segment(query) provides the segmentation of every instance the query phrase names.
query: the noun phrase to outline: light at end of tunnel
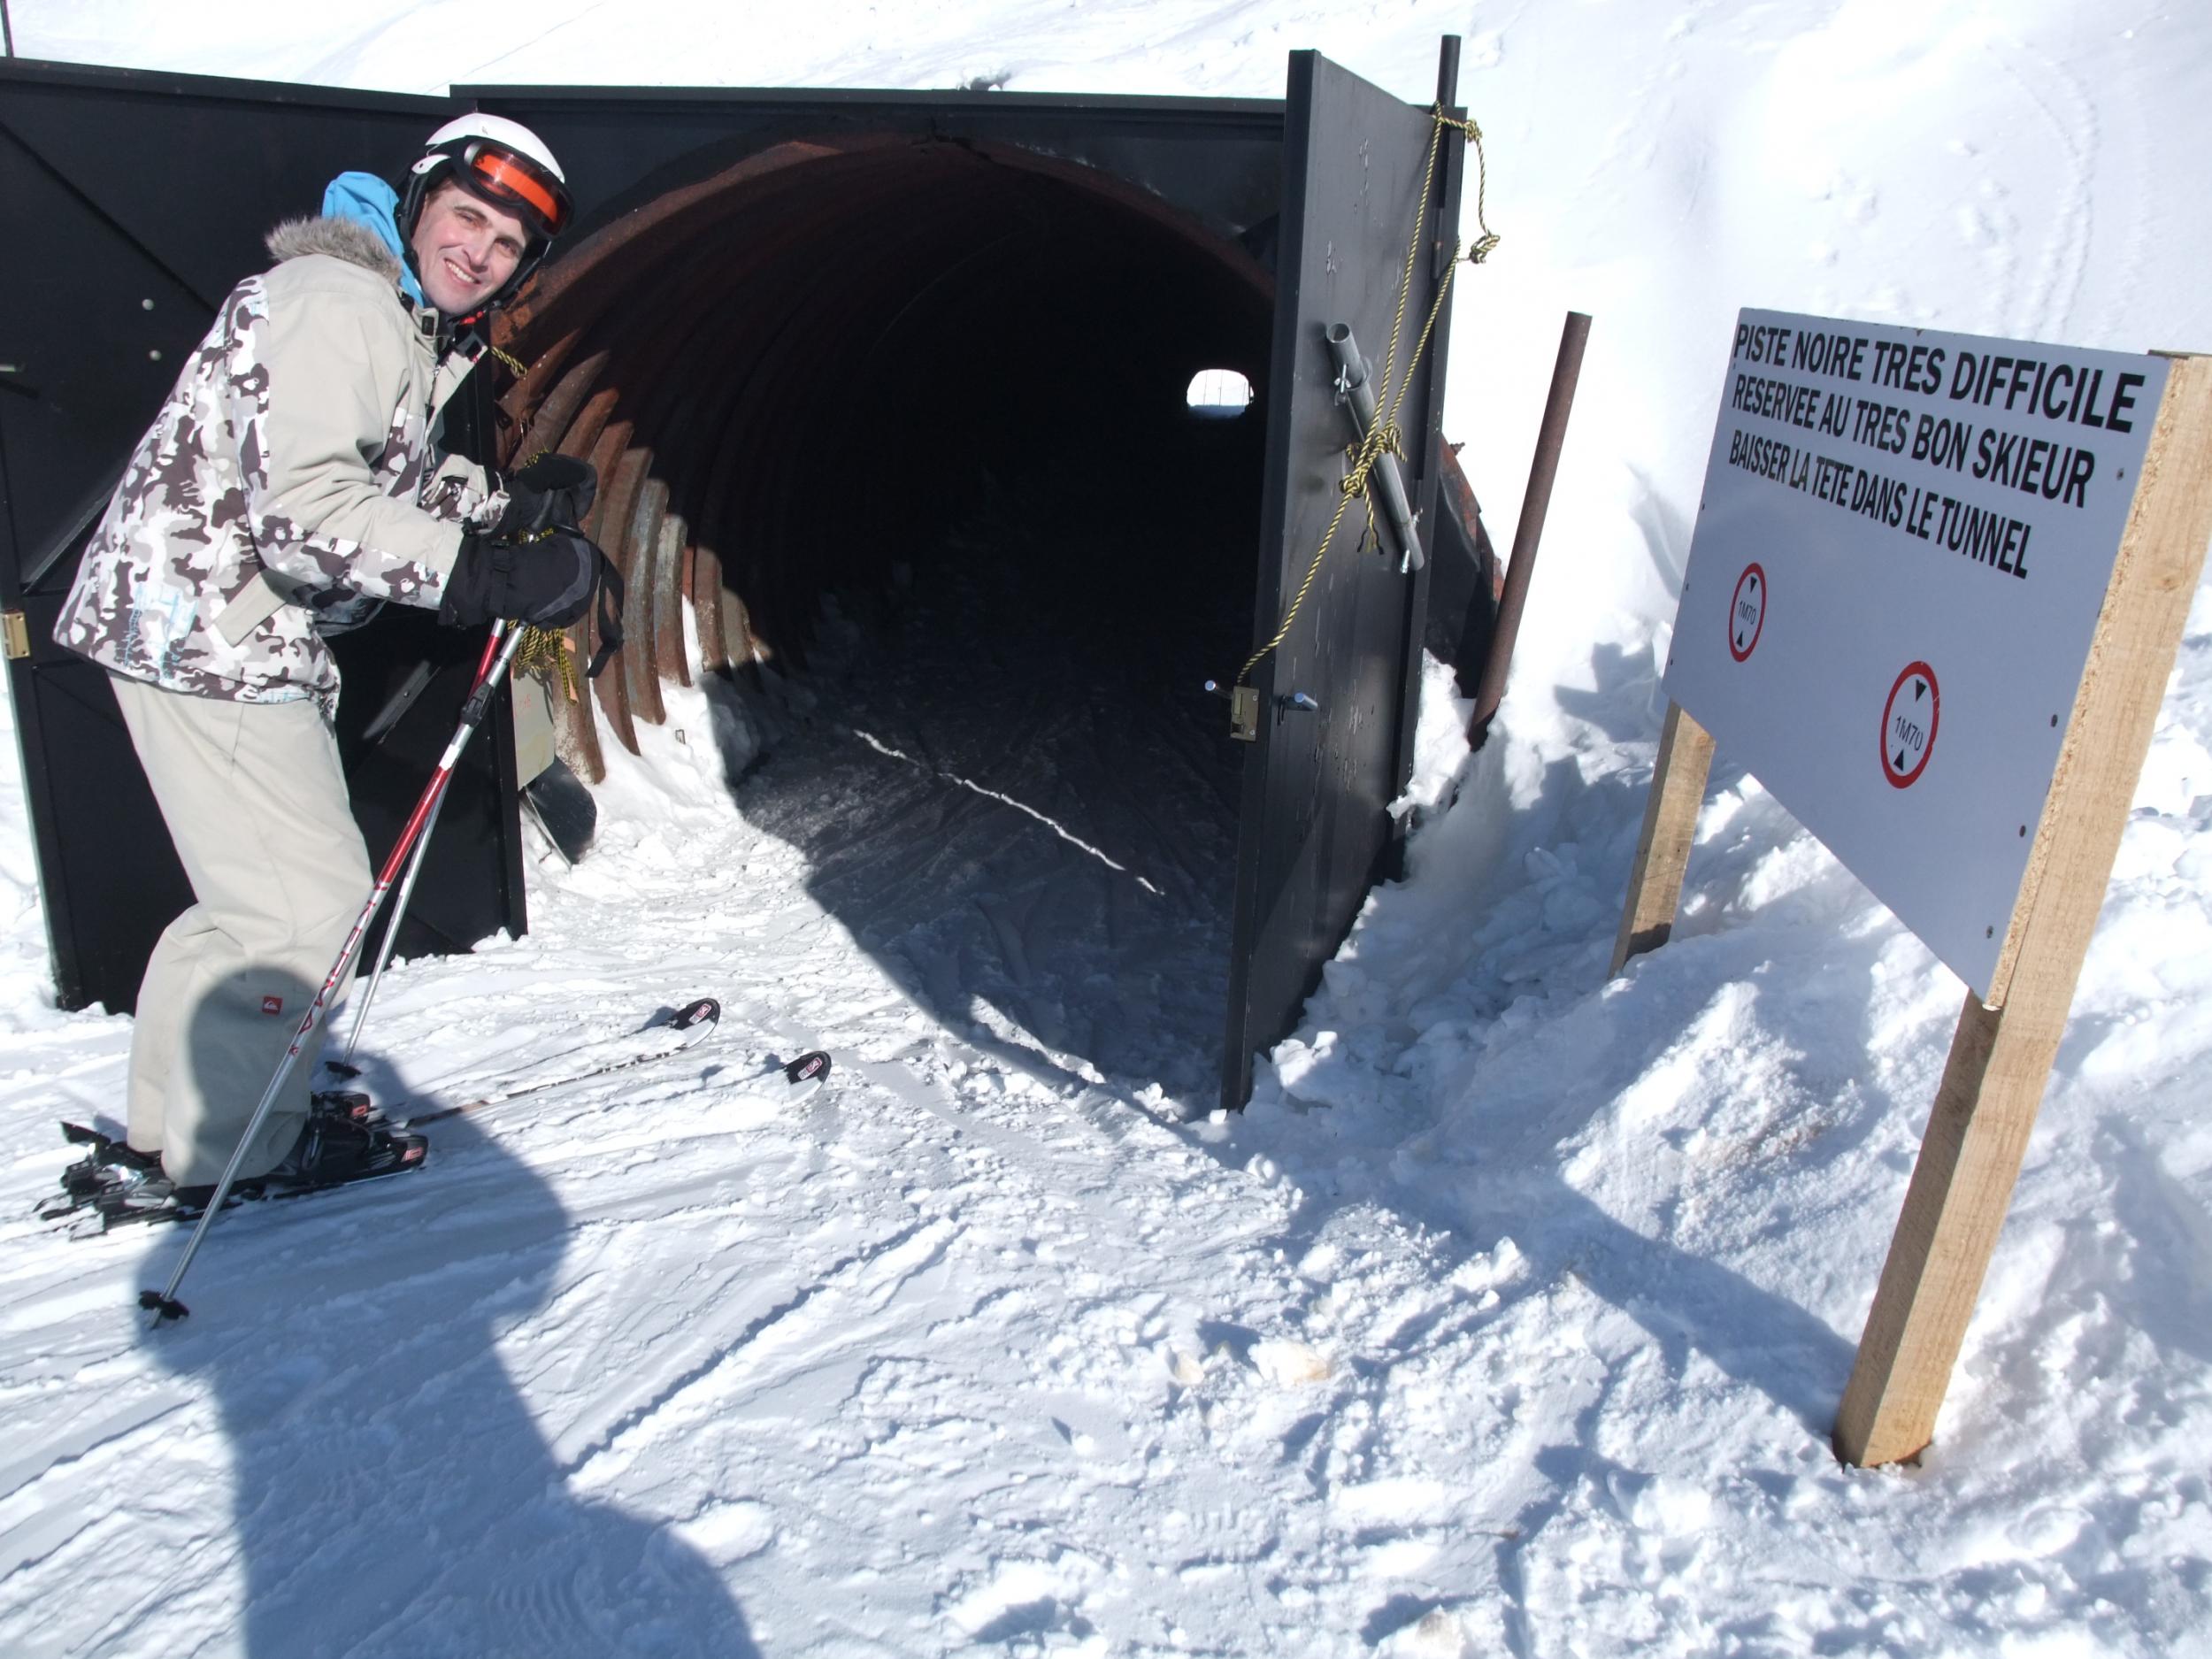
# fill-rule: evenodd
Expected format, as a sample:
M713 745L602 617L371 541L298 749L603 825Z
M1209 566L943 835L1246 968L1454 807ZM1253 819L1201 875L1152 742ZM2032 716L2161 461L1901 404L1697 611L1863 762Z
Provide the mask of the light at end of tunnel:
M1248 377L1237 371L1222 367L1200 370L1192 379L1187 391L1187 405L1194 415L1217 419L1233 419L1243 414L1252 401L1253 388Z

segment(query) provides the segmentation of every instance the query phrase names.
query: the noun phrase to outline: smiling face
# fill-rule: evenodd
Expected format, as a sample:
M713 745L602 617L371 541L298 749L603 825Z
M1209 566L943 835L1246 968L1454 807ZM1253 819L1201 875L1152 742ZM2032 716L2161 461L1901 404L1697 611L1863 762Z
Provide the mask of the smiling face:
M425 296L433 307L450 317L471 315L503 287L525 255L528 235L519 218L487 204L450 180L441 185L422 209L411 242Z

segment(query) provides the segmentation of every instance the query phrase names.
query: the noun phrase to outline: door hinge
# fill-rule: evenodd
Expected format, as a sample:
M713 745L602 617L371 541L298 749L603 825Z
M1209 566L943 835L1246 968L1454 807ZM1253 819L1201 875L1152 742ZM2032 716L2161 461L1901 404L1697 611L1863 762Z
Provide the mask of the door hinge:
M22 611L11 610L0 613L0 628L4 628L4 658L11 661L27 658L30 656L29 634L26 615Z

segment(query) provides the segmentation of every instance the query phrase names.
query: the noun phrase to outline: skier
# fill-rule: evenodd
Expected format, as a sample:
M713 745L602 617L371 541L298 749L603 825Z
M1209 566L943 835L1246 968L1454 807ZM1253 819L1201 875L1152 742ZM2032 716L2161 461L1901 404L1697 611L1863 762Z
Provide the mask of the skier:
M553 457L503 481L440 449L441 412L484 349L477 333L563 231L572 208L562 170L541 141L518 122L472 113L434 131L398 191L368 173L342 174L326 195L324 216L280 223L266 239L275 266L234 288L138 446L88 548L54 637L104 666L196 900L160 937L141 982L128 1076L127 1135L71 1173L131 1206L204 1207L371 885L373 873L349 807L333 731L339 675L322 635L362 623L387 600L432 609L457 626L503 618L561 628L587 612L605 557L576 527L595 488L588 465ZM317 1187L406 1168L421 1161L422 1138L314 1105L311 1048L239 1167L251 1187Z

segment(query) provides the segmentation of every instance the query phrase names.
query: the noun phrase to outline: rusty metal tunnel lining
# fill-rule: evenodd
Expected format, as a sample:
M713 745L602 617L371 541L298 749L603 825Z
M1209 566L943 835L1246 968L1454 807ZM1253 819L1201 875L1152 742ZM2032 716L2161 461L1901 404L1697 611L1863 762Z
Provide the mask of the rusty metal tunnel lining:
M503 449L511 457L549 449L592 458L603 482L587 528L626 575L625 643L585 701L565 705L564 750L591 781L603 775L599 720L634 752L636 722L664 719L660 681L762 663L803 667L821 593L880 581L917 536L950 522L981 471L1033 472L1074 450L1096 449L1093 488L1156 502L1160 533L1188 534L1193 513L1231 523L1257 503L1258 435L1226 449L1181 408L1181 389L1201 366L1240 369L1263 409L1273 281L1259 261L1110 173L1009 146L902 134L841 134L831 141L783 142L619 217L551 267L508 317L501 342L526 371L500 401ZM1249 586L1253 540L1220 546L1237 570L1208 575ZM680 618L684 596L695 602L702 661L689 662Z

